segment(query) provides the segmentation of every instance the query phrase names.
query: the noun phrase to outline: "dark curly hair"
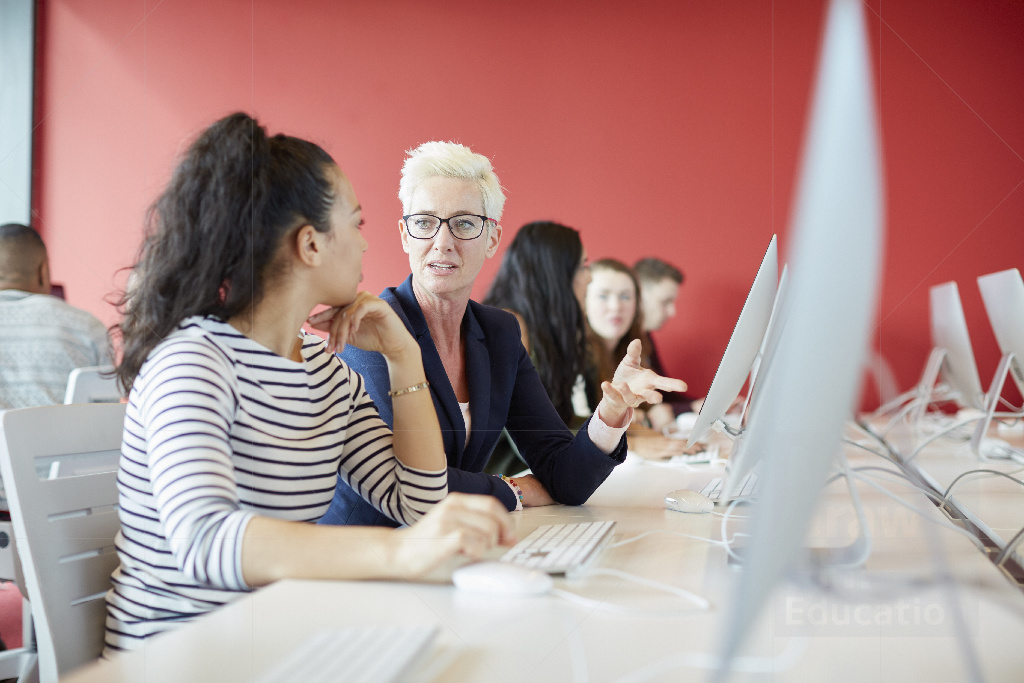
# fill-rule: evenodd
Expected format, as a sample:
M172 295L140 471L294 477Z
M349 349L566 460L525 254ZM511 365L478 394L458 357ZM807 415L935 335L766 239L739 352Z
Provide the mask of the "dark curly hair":
M543 384L560 416L568 425L573 416L572 397L573 386L585 367L586 337L583 313L573 291L573 280L582 258L583 247L577 230L554 222L539 221L527 224L520 228L507 250L484 303L512 311L521 316L526 325L531 354Z
M124 353L115 375L126 394L151 350L189 316L208 315L224 320L249 310L262 299L268 281L276 275L275 257L283 237L292 230L307 223L320 232L330 232L330 212L335 196L332 180L333 158L314 143L281 134L270 137L256 120L244 113L234 113L210 125L188 148L164 191L147 212L145 239L118 305L124 317L119 327Z

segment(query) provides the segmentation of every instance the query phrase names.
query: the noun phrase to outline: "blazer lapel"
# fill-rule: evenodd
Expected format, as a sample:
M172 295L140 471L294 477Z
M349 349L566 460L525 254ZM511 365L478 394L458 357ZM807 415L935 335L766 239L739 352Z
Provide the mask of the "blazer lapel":
M470 401L471 435L466 450L471 453L478 451L485 432L490 427L489 422L491 389L490 356L483 331L473 311L475 303L471 301L467 308L465 325L466 335L466 367L467 381L469 385Z
M456 448L456 462L449 462L451 466L459 467L462 460L466 444L465 423L456 396L431 336L425 318L412 289L412 279L410 275L394 292L410 324L410 330L420 347L425 374L437 407L439 424L442 432L454 433Z

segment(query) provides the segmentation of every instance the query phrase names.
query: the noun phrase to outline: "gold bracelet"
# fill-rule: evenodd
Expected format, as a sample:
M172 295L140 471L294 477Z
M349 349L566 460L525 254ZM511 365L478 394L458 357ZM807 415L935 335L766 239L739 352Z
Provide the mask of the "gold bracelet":
M425 382L401 389L391 390L387 393L389 397L395 397L404 394L415 392L429 387L429 381L423 381Z

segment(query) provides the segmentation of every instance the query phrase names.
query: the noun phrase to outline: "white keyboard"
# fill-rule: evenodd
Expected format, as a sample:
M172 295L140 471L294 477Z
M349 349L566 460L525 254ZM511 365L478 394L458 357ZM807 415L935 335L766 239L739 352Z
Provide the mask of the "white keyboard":
M672 464L685 464L689 465L710 463L719 457L720 450L718 445L710 445L703 450L692 454L683 454L672 456L668 463Z
M397 681L410 672L413 664L428 650L439 630L436 625L381 625L365 627L352 627L318 631L293 650L265 675L258 679L258 683L278 683L290 681L309 683L334 683L338 681L349 683L385 683Z
M610 539L614 521L601 521L569 524L560 524L540 526L510 549L502 556L501 561L510 563L552 574L574 573L585 569L597 556L601 547Z
M740 498L750 498L757 495L757 491L758 475L751 473L742 478L739 492L728 500ZM709 481L707 485L701 490L701 494L717 502L729 502L726 500L722 500L723 477L716 477Z

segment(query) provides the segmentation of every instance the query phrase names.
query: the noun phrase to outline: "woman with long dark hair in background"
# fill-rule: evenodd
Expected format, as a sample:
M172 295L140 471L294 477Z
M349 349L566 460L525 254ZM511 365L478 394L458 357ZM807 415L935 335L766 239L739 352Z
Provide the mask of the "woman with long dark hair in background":
M417 344L387 303L358 290L366 242L361 233L361 209L350 183L323 148L283 134L270 137L256 121L240 112L214 123L191 144L150 214L147 233L122 302L123 359L116 371L128 400L118 480L121 529L115 542L120 561L108 593L107 648L131 649L144 639L211 610L250 589L282 578L413 579L424 577L457 553L475 557L496 543L513 541L504 508L491 497L447 495L447 475L443 444ZM382 421L359 376L332 353L348 343L383 354L392 384L394 432ZM312 524L327 510L339 476L381 513L410 529L325 527ZM300 333L310 311L320 303L333 307L333 316L317 318L331 341Z
M483 303L507 310L515 315L520 325L523 343L555 408L567 425L574 426L573 392L586 367L586 332L582 304L590 277L585 250L577 230L555 222L537 221L525 225L519 229L504 255L502 263Z

